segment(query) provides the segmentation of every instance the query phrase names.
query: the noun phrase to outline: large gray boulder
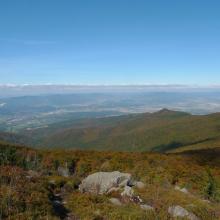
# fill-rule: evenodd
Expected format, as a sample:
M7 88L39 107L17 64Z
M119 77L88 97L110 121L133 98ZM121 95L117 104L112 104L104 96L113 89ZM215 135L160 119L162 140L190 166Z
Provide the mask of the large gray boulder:
M88 192L98 194L103 194L108 192L111 188L116 187L122 187L126 186L131 179L131 174L127 173L122 173L118 171L113 171L115 172L98 172L90 175L83 180L79 187L79 190L82 192Z
M172 206L168 208L168 212L171 216L175 218L177 217L186 218L190 220L199 220L199 218L192 213L187 211L187 210L180 206Z

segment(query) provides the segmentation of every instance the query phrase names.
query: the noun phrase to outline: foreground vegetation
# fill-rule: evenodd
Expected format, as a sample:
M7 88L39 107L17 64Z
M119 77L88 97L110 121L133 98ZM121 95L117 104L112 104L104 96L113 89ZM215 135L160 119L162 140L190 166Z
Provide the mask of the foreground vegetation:
M139 219L160 220L172 219L167 210L170 205L179 205L192 212L202 220L215 219L220 219L220 150L218 149L188 152L184 154L175 154L141 153L81 151L53 151L37 150L0 143L0 219L67 219L66 216L70 219L81 219L85 220L98 219ZM107 195L97 195L79 192L78 187L81 180L90 174L99 171L116 171L114 170L131 173L134 179L141 181L147 185L142 189L136 189L135 193L141 197L146 203L154 207L155 211L146 211L141 209L134 203L127 201L121 206L117 206L109 202L109 198L114 197L121 197L117 192ZM65 206L58 210L54 203L54 198L59 196ZM174 189L177 185L181 187L185 187L190 192L186 194Z

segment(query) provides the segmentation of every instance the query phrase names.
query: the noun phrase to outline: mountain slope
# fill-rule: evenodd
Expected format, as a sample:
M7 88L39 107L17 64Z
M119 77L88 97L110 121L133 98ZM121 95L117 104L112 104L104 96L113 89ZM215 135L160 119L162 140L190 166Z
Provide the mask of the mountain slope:
M54 126L52 130L51 127L39 131L35 131L28 135L36 139L35 143L39 146L59 147L85 149L111 150L126 151L158 151L163 152L178 151L211 147L216 147L220 146L220 115L219 113L202 116L191 115L187 113L167 110L168 109L164 109L155 113L133 114L125 116L111 117L99 119L84 120L79 122L80 123L71 126L71 122L66 128L63 126L59 127L59 123Z
M14 134L16 133L4 132L0 132L0 142L6 142L14 144L23 144L28 142L25 136L24 135Z
M40 150L0 143L0 199L1 203L0 210L0 219L49 219L53 220L64 219L89 219L93 220L102 219L116 220L121 219L132 219L136 220L143 219L153 220L158 219L171 219L168 210L170 206L176 205L180 206L193 213L201 220L208 220L206 219L218 220L220 216L219 209L220 211L220 149L192 151L178 154L170 154L138 152L123 152L56 150ZM112 172L117 171L131 174L132 178L141 182L143 186L141 188L133 186L135 197L128 198L121 195L123 188L118 188L118 191L110 192L107 194L80 193L79 189L79 184L89 175L98 172ZM134 202L131 198L137 198L142 198L143 203L151 206L156 210L152 213L142 209L138 202ZM122 205L118 206L110 202L110 198L118 198ZM180 191L177 187L187 190L186 192Z

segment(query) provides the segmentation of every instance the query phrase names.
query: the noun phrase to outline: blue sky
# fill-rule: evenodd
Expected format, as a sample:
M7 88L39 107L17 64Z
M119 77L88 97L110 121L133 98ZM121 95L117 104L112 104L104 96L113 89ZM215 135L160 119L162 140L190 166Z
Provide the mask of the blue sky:
M9 0L5 1L0 0L0 84L12 83L17 84L43 84L47 83L62 84L198 84L202 85L209 84L220 84L220 0L186 0L182 1L172 0L79 0Z

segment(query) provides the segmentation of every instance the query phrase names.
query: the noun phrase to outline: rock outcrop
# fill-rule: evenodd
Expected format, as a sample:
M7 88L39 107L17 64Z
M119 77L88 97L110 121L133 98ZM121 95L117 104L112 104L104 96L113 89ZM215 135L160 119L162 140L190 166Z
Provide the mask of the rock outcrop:
M113 171L115 172L98 172L90 175L83 180L79 187L79 190L82 192L88 192L97 194L101 194L108 193L109 190L111 190L111 188L123 187L127 186L127 185L131 178L131 174L127 173L122 173L118 171Z
M168 212L171 216L175 218L177 217L186 218L190 220L200 220L199 218L192 213L187 211L187 210L180 206L172 206L168 208Z
M135 181L131 179L131 174L127 173L122 173L118 171L113 171L115 172L98 172L90 175L83 180L79 187L79 189L82 193L87 192L97 194L110 194L114 192L122 192L118 195L120 195L120 199L118 198L110 198L109 201L113 204L117 206L123 205L125 203L131 202L140 205L140 208L144 210L149 211L149 210L154 211L153 207L143 203L143 200L137 195L135 195L133 187L135 187L141 189L145 187L145 184L142 182Z

